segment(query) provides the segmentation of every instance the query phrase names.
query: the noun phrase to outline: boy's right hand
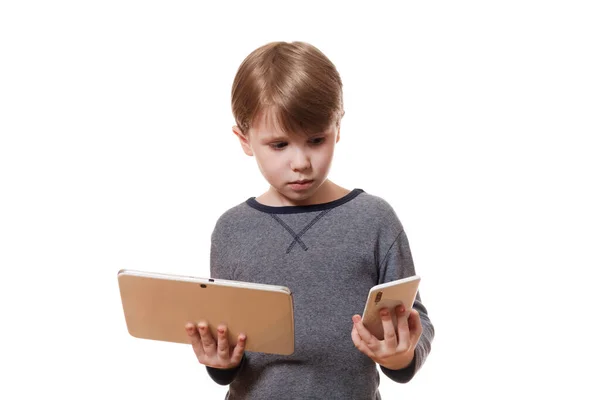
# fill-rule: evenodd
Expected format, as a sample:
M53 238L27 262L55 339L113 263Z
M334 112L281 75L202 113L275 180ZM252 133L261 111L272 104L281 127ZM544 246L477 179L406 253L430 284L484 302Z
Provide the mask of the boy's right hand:
M195 325L189 321L185 327L188 334L191 339L192 346L197 358L200 363L210 367L222 369L228 369L237 367L241 362L246 342L246 338L244 334L239 335L237 343L234 347L229 345L227 338L227 327L223 325L218 326L218 341L215 341L206 322L202 321Z

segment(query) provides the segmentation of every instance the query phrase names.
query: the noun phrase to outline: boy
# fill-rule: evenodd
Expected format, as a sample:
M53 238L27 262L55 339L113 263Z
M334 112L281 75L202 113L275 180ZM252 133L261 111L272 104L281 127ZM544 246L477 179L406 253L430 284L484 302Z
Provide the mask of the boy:
M255 157L260 171L271 186L261 196L251 198L224 213L214 228L211 247L211 276L218 278L288 286L294 295L295 329L295 353L289 357L258 353L244 353L245 337L241 333L236 344L226 343L227 326L218 326L219 336L213 339L208 328L209 321L186 325L196 356L217 383L229 386L227 399L379 399L377 363L383 373L397 382L408 382L423 364L430 350L434 330L418 294L412 311L408 312L402 307L381 312L386 337L380 342L363 326L360 316L368 290L375 285L415 274L409 245L401 224L392 208L383 200L359 189L347 190L327 179L336 144L340 138L340 122L343 115L342 83L336 68L324 54L310 44L277 42L257 48L240 65L232 87L232 108L236 123L233 130L246 154ZM393 311L398 317L398 326L393 326L390 315Z

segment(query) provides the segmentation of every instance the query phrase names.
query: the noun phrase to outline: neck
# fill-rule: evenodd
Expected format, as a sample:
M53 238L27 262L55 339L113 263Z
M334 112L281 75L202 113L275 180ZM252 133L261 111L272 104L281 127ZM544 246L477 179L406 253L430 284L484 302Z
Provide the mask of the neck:
M270 206L300 206L326 203L337 200L347 195L350 191L328 180L326 180L313 195L305 199L297 200L288 198L284 196L272 187L262 195L255 199L262 204Z

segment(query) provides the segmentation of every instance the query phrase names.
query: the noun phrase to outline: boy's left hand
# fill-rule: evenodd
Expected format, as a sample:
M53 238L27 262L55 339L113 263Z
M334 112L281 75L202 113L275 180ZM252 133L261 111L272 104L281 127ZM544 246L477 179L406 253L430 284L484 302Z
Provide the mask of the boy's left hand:
M384 332L384 336L383 340L379 340L369 332L369 331L364 325L359 315L354 315L353 320L354 324L351 335L355 346L364 354L371 358L375 362L389 369L396 370L408 367L412 362L416 345L422 333L422 327L419 312L413 309L408 314L402 305L395 308L398 323L396 328L393 324L389 309L385 308L380 311Z

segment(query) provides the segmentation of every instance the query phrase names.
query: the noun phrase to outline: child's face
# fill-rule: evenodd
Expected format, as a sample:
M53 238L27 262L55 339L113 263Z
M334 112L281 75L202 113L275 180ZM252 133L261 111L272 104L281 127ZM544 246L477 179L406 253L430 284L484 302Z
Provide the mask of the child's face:
M234 132L240 139L243 148L246 154L255 157L260 171L271 186L271 191L275 190L282 205L305 205L319 202L319 190L327 178L333 158L335 145L339 139L339 129L335 123L324 132L310 136L302 134L295 134L289 135L276 128L267 118L261 118L249 131L247 135L243 135L238 128L234 126Z

